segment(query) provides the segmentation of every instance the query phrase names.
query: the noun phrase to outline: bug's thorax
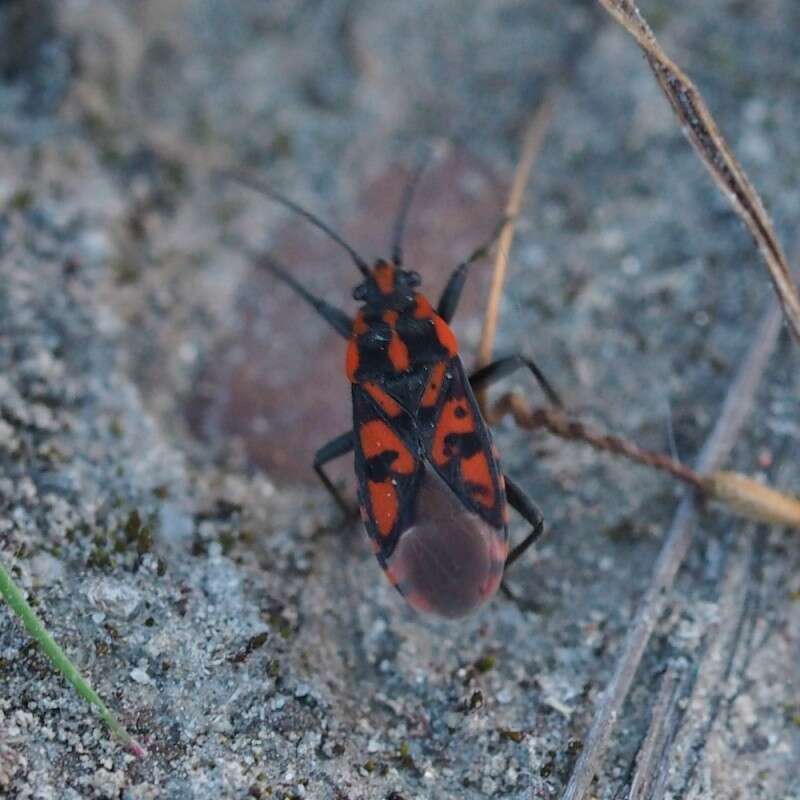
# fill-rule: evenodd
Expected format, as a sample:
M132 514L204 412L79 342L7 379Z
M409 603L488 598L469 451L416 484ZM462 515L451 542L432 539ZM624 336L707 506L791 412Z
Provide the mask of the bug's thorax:
M419 274L401 269L389 261L378 261L367 279L354 290L353 297L364 302L354 321L352 336L348 346L346 367L348 379L354 383L411 374L455 355L458 349L455 337L447 323L437 314L425 296L416 290L419 283Z

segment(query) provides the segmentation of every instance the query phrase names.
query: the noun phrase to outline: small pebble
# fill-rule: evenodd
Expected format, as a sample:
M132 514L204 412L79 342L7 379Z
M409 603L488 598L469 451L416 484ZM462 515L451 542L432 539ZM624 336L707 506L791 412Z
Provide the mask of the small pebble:
M508 688L504 688L497 694L497 698L498 703L503 704L507 704L511 702L512 698L512 693Z
M144 669L140 668L136 668L131 671L130 676L134 681L140 684L149 684L151 681L150 677Z
M463 718L461 714L454 712L449 712L445 717L445 722L448 728L452 730L456 729L462 724Z

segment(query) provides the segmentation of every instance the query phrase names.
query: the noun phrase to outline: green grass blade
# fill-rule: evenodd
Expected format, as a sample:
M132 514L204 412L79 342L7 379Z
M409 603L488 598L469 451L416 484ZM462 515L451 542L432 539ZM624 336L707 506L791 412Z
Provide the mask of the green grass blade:
M101 718L111 730L129 749L133 754L140 758L146 756L146 751L136 740L131 737L72 663L64 652L48 632L15 583L0 560L0 592L12 609L19 617L30 634L53 663L80 695L95 708Z

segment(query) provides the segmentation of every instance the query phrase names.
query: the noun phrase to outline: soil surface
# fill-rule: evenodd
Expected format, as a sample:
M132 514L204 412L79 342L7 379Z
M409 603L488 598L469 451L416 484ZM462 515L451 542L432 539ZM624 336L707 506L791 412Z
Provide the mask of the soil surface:
M526 121L549 90L558 97L518 229L495 350L534 357L575 413L643 445L693 461L773 293L756 248L688 145L635 44L593 3L451 0L270 2L11 0L0 3L0 554L57 639L150 754L140 762L125 752L49 665L7 609L0 609L0 796L11 798L295 798L397 800L560 797L684 489L668 478L506 422L495 433L506 471L537 500L547 519L547 535L508 575L516 603L499 596L471 618L447 624L412 613L385 579L359 526L346 524L309 467L316 448L348 428L351 414L342 340L258 264L268 250L318 293L352 313L356 272L344 253L285 210L213 172L226 164L263 177L330 221L369 260L388 253L389 232L404 184L424 148L435 153L412 210L405 253L434 299L456 263L485 241L500 218ZM795 533L748 524L709 507L647 652L592 791L597 799L628 798L634 765L665 675L675 682L679 708L657 798L800 799L800 541ZM791 248L800 208L800 5L794 0L647 1L641 6L665 48L695 79ZM759 392L757 408L727 466L800 491L797 345L784 335ZM489 268L475 267L455 328L467 367L474 362ZM346 457L332 471L353 496L352 460ZM505 383L541 397L526 375ZM511 536L519 541L527 527L512 514Z

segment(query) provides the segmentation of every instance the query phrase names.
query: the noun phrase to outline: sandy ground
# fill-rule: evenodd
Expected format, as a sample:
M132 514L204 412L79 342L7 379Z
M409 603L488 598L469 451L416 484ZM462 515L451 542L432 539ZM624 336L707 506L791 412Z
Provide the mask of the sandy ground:
M503 425L496 432L505 468L544 508L549 535L509 576L517 604L498 598L474 617L451 625L413 615L383 578L361 530L344 525L308 466L317 446L347 428L350 411L341 340L253 263L268 248L318 291L349 309L356 273L341 252L273 204L211 175L214 164L236 164L270 180L335 223L369 259L385 254L393 209L420 148L433 143L437 156L423 181L409 228L407 256L434 297L454 264L484 240L500 215L525 121L547 91L559 87L554 116L515 241L496 350L531 354L581 415L650 447L694 459L772 293L754 245L687 145L635 46L589 2L210 2L206 0L17 2L0 3L0 552L54 634L151 754L139 763L126 754L55 674L7 611L0 611L0 796L12 798L314 798L383 800L557 797L565 785L682 491L667 479L577 446ZM658 798L800 798L800 539L785 531L746 524L709 508L650 645L592 793L600 799L627 798L634 763L665 673L676 681L679 712ZM650 2L642 7L666 47L698 82L791 248L800 202L800 8L794 0ZM758 406L728 465L798 491L798 349L785 334L759 391ZM468 365L477 344L487 271L476 269L456 330ZM345 458L336 474L353 490L351 463ZM508 383L535 392L524 375Z

